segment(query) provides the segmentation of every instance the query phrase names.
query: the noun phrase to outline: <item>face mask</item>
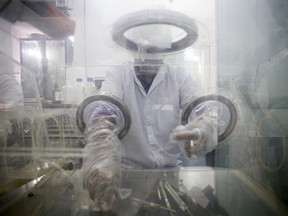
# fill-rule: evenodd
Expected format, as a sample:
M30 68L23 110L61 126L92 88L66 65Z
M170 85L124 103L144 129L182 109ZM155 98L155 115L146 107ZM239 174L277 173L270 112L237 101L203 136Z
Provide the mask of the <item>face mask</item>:
M138 65L142 66L140 65L155 65L153 66L159 65L163 65L163 61L165 60L161 59L154 59L150 58L152 59L138 58L134 58L134 64L137 66Z
M141 74L153 75L157 74L157 73L162 65L163 65L163 59L134 59L135 67L137 68L137 72L139 72Z

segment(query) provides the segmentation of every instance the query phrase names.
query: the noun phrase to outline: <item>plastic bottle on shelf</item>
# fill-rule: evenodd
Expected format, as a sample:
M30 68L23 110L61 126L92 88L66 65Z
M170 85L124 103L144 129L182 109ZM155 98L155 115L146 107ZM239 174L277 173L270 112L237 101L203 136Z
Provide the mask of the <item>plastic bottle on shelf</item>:
M65 104L72 104L73 102L73 101L74 95L73 97L74 91L73 86L72 86L70 81L68 80L67 79L66 83L61 90L62 99L62 103Z
M76 80L76 84L74 88L74 95L73 95L75 103L78 104L79 104L83 101L84 97L84 86L82 82L82 78L77 78Z
M93 78L89 77L87 78L87 82L84 89L84 97L86 98L96 94L97 93Z

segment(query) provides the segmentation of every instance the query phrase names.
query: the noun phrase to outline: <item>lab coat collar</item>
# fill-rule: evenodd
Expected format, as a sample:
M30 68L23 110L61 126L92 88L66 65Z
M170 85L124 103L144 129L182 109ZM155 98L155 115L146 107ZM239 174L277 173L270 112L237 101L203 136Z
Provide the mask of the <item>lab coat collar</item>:
M167 72L168 68L168 66L164 65L163 65L157 73L157 74L154 79L151 86L150 87L148 92L147 95L151 94L151 93L163 80Z
M145 90L141 83L138 79L135 72L134 68L135 67L131 65L129 68L129 72L133 74L134 80L141 92L144 97L146 97L146 95L147 95Z
M143 95L144 96L146 97L147 96L162 82L168 70L168 66L165 65L161 66L161 67L157 73L150 87L148 92L146 94L146 92L140 81L138 79L135 72L134 67L135 66L130 65L130 72L132 72L134 77L134 79L138 87Z

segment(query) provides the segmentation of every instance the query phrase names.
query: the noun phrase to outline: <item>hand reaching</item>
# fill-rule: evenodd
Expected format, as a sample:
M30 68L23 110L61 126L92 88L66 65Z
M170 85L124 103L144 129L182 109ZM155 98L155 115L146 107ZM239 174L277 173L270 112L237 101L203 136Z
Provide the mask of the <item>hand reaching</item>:
M208 116L201 116L196 118L185 126L181 125L175 128L173 132L170 136L170 141L178 144L180 148L186 156L190 159L195 159L203 156L214 149L217 144L217 138L216 119L212 118Z

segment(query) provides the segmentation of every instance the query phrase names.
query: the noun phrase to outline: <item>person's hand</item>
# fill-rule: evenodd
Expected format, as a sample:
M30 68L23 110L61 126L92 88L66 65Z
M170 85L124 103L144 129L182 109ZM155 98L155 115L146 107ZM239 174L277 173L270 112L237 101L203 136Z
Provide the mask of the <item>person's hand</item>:
M216 119L212 118L208 116L201 116L196 118L185 126L181 125L175 128L170 136L170 141L174 143L178 143L181 150L189 159L196 159L206 154L214 149L217 144L217 138Z
M109 121L105 121L108 119L104 119L101 123L96 124L87 130L86 134L88 143L85 147L85 151L87 152L87 156L84 161L82 168L83 176L83 187L88 190L90 197L92 201L92 208L96 211L106 211L112 208L113 203L116 197L118 197L118 188L120 184L120 169L119 165L121 158L119 151L120 141L117 136L113 131L106 127L110 125Z
M119 198L118 187L117 188L119 178L116 173L110 171L106 171L102 169L95 168L95 169L90 170L90 171L87 175L84 182L84 188L88 190L90 198L93 202L91 208L96 211L106 211L111 209L113 205L115 198Z

